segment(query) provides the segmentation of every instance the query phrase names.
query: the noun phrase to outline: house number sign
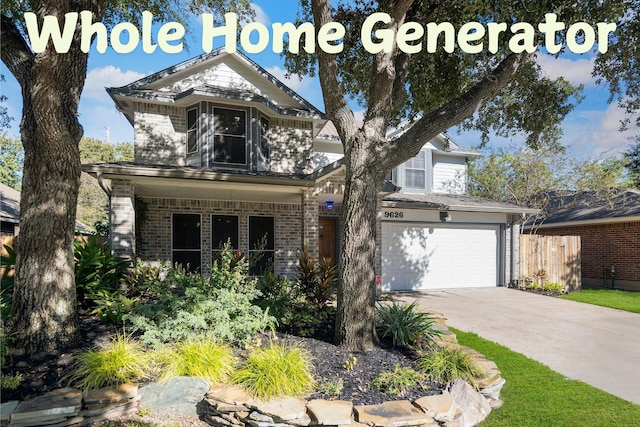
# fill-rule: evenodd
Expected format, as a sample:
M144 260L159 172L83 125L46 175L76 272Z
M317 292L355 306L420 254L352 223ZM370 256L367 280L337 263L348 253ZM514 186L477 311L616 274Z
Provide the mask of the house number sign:
M384 213L384 217L386 218L393 219L401 219L405 216L403 211L385 211Z

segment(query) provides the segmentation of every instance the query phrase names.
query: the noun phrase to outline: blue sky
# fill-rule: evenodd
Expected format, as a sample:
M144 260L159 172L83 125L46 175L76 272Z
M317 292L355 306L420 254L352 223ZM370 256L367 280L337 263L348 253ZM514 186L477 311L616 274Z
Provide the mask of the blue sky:
M92 49L90 54L87 79L80 106L80 119L86 136L104 140L109 127L111 143L133 141L133 130L122 114L118 113L104 88L121 86L201 53L199 38L200 25L196 23L192 28L195 33L191 38L190 49L179 54L165 54L158 49L154 54L145 54L140 48L129 54L118 54L109 49L103 55ZM575 158L601 158L618 156L630 146L629 138L635 130L619 133L618 128L624 114L617 106L607 104L608 93L606 87L596 85L591 75L593 57L582 56L562 57L557 60L547 56L540 56L539 62L550 77L563 76L573 83L585 84L585 101L572 112L563 123L564 135L562 142ZM282 58L268 49L259 54L250 54L251 58L319 108L324 110L321 91L317 79L305 78L300 80L296 77L286 80ZM268 25L274 22L293 22L299 9L298 0L255 0L256 20ZM8 134L18 136L21 105L20 87L2 63L1 71L6 79L0 91L9 98L6 105L14 119ZM463 146L472 146L479 142L478 135L472 132L458 134L454 128L449 134ZM490 146L522 144L522 138L516 138L512 141L496 138L490 142ZM360 108L354 105L356 111Z

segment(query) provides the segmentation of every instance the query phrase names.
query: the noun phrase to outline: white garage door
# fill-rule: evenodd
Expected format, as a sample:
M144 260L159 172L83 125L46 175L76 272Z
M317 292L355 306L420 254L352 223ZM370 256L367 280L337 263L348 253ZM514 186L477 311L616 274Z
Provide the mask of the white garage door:
M479 224L467 225L439 225L382 223L382 284L384 290L422 290L471 287L492 287L497 286L499 226Z

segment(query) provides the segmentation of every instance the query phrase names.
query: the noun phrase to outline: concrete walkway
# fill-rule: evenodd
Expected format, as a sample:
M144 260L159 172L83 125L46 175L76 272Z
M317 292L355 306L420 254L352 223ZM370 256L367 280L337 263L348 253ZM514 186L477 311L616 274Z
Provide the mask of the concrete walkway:
M409 302L417 299L422 309L440 312L447 318L447 324L460 330L473 332L488 340L496 342L536 360L571 379L577 379L634 403L640 404L640 315L623 311L549 297L503 288L450 290L397 294L403 300Z

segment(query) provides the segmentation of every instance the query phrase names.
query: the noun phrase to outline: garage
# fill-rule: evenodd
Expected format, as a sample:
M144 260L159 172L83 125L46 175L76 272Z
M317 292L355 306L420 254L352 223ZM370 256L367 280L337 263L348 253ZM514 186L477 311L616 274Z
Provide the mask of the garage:
M382 284L383 290L399 291L481 287L493 287L498 286L500 225L494 224L458 224L382 222Z

